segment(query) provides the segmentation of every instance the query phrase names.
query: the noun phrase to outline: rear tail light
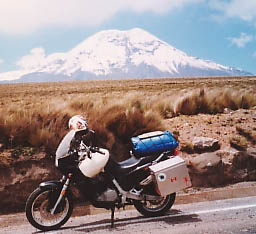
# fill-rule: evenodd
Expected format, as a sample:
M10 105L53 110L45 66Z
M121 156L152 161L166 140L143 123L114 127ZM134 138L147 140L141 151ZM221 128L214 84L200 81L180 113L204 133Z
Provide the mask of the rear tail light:
M179 153L177 148L175 148L174 151L174 156L177 156L178 154Z

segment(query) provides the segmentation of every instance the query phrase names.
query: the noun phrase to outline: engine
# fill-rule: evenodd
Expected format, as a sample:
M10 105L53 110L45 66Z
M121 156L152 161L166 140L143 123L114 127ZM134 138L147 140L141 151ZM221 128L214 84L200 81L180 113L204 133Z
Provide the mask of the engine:
M116 191L116 190L113 189L110 181L111 181L105 173L101 173L97 175L94 181L94 185L93 187L96 195L94 198L95 201L100 202L114 202L118 199L118 195Z
M103 201L108 202L113 202L117 200L118 198L117 192L115 190L108 188L106 188L108 189L101 194L96 197L96 201L105 202Z

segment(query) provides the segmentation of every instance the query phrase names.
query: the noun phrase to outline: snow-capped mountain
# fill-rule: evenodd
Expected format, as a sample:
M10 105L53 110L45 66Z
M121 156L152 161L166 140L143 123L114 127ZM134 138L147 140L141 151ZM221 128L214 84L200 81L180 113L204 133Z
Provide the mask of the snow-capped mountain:
M178 77L219 76L232 76L253 75L242 70L221 65L212 62L189 56L185 53L173 47L142 29L136 28L126 31L112 30L102 31L90 37L74 48L66 53L56 53L45 56L38 61L32 61L30 66L26 66L23 70L4 73L0 73L0 80L14 80L22 82L33 82L75 80L110 79L143 78Z

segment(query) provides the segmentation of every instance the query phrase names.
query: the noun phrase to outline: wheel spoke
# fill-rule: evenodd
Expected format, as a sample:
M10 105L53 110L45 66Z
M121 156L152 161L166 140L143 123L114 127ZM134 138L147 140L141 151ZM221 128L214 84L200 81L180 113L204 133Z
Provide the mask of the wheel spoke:
M66 216L68 212L69 208L69 203L66 197L59 205L58 210L55 214L51 214L51 209L49 202L50 202L49 197L51 191L45 191L39 195L34 201L31 208L32 216L36 222L40 225L47 226L52 226L57 224L61 222Z
M175 200L176 194L174 193L172 194L165 196L167 197L162 197L162 199L154 201L136 201L135 199L134 204L135 208L142 214L148 217L150 217L162 215L166 213L171 207L173 204Z
M144 206L146 210L147 209L149 210L156 211L162 209L163 205L164 207L165 205L168 201L169 200L168 197L163 197L162 200L158 201L147 201Z

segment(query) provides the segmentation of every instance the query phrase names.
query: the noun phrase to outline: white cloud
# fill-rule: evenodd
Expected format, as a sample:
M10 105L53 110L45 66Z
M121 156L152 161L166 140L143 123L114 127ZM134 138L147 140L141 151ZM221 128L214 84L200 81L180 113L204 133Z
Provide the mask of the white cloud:
M45 52L43 48L35 48L31 50L29 55L26 55L21 58L17 63L21 70L31 70L35 69L40 66L44 65L46 61L46 57Z
M256 58L256 51L255 51L252 56Z
M251 22L256 20L256 1L254 0L229 0L225 1L221 0L209 0L209 4L210 8L214 9L222 13L225 17L229 18L232 17L236 17L241 19L245 21Z
M2 59L0 59L0 64L3 64L4 62L4 60Z
M43 27L52 26L61 26L65 27L80 26L90 26L99 24L110 18L118 12L125 10L131 11L139 13L146 12L151 12L155 14L162 14L177 8L179 8L191 3L198 3L206 0L138 0L110 0L106 1L98 0L91 1L91 0L20 0L12 0L4 1L0 1L0 32L4 32L12 34L19 34L30 33Z
M247 34L243 32L239 35L241 36L237 38L236 37L226 38L231 41L231 45L235 45L239 48L241 48L245 47L245 45L249 42L253 40L253 36L251 35L247 35Z

